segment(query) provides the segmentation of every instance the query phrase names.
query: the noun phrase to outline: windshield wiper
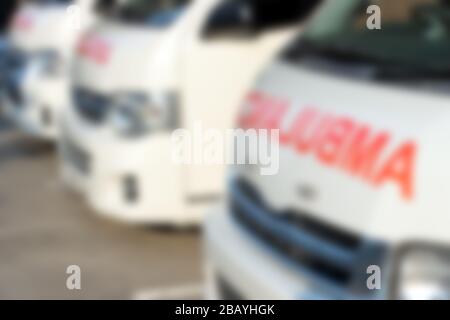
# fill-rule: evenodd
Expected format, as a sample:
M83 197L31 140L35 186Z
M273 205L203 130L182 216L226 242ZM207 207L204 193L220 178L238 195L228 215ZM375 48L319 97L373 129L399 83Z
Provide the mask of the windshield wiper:
M322 45L306 40L301 40L294 48L290 48L284 53L284 57L289 60L298 61L306 57L313 56L324 58L340 63L357 66L366 66L370 67L373 78L377 80L406 81L404 80L450 80L450 66L444 66L440 69L436 67L418 67L401 61L391 60L386 57L372 55L365 51L350 46L334 44L335 45Z
M397 67L381 68L377 69L374 77L378 80L405 81L432 80L445 80L450 81L450 68L443 68L442 70L422 68L422 69L411 67L399 66L395 66Z
M317 44L309 40L303 39L293 47L289 48L284 54L287 59L294 60L299 60L306 56L318 56L334 60L340 62L357 63L361 63L381 65L388 63L389 62L381 57L376 57L368 53L358 49L353 46L341 45L338 44L326 45Z

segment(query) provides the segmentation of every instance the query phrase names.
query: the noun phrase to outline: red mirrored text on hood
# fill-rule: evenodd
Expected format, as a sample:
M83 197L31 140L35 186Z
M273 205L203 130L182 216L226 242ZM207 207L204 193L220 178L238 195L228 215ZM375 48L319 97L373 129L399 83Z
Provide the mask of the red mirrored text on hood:
M342 170L375 186L380 186L390 183L397 185L403 198L408 201L414 198L414 169L417 150L417 144L413 141L405 141L394 145L391 133L387 131L374 128L370 125L349 117L322 112L314 106L303 107L289 126L283 128L282 123L291 105L288 101L272 97L260 92L252 92L247 98L245 107L238 124L245 129L253 128L262 129L280 129L280 144L295 149L297 153L304 155L313 155L322 165Z
M34 19L30 13L23 11L14 16L11 23L11 26L13 30L24 31L29 31L33 28L34 24Z
M108 63L111 55L111 47L107 41L95 35L87 34L81 38L78 44L78 48L77 50L79 55L87 58L99 64L104 64Z

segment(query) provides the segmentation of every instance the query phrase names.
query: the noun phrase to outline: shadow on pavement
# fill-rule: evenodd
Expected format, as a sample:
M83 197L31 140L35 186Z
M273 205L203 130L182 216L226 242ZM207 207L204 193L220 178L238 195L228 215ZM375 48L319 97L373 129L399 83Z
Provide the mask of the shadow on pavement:
M12 125L0 115L0 132L7 131L12 129Z
M33 140L15 133L13 126L3 119L0 118L0 166L5 164L7 162L22 159L47 155L55 150L55 146L50 143Z

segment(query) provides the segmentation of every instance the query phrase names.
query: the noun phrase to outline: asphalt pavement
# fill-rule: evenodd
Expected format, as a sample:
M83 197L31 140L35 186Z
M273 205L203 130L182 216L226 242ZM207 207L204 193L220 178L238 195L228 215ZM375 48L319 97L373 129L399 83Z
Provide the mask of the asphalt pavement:
M201 298L202 276L201 233L195 230L175 230L145 227L134 227L107 220L98 216L88 208L80 197L64 188L58 176L58 161L54 146L31 139L22 135L9 124L0 118L0 299L114 299ZM69 276L66 272L69 265L79 265L81 273L81 290L69 290L65 283Z

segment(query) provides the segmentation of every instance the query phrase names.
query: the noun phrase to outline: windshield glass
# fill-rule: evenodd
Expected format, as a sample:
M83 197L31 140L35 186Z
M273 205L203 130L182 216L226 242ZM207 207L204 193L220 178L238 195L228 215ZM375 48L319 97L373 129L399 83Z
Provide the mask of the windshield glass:
M190 1L191 0L130 0L120 3L117 1L115 5L111 5L107 6L107 10L103 10L103 14L113 19L128 23L141 24L153 27L167 27L174 23L182 14Z
M73 2L73 0L27 0L23 2L27 3L42 4L48 5L46 4L65 4L63 5L69 4Z
M330 0L322 9L318 16L311 23L304 34L288 51L286 57L298 55L303 52L315 53L319 55L337 58L347 62L369 62L385 67L394 67L400 73L418 74L423 73L448 76L450 72L450 1L446 0L380 0L372 1L350 0ZM374 4L381 8L381 30L370 30L366 25L368 17L367 7Z

